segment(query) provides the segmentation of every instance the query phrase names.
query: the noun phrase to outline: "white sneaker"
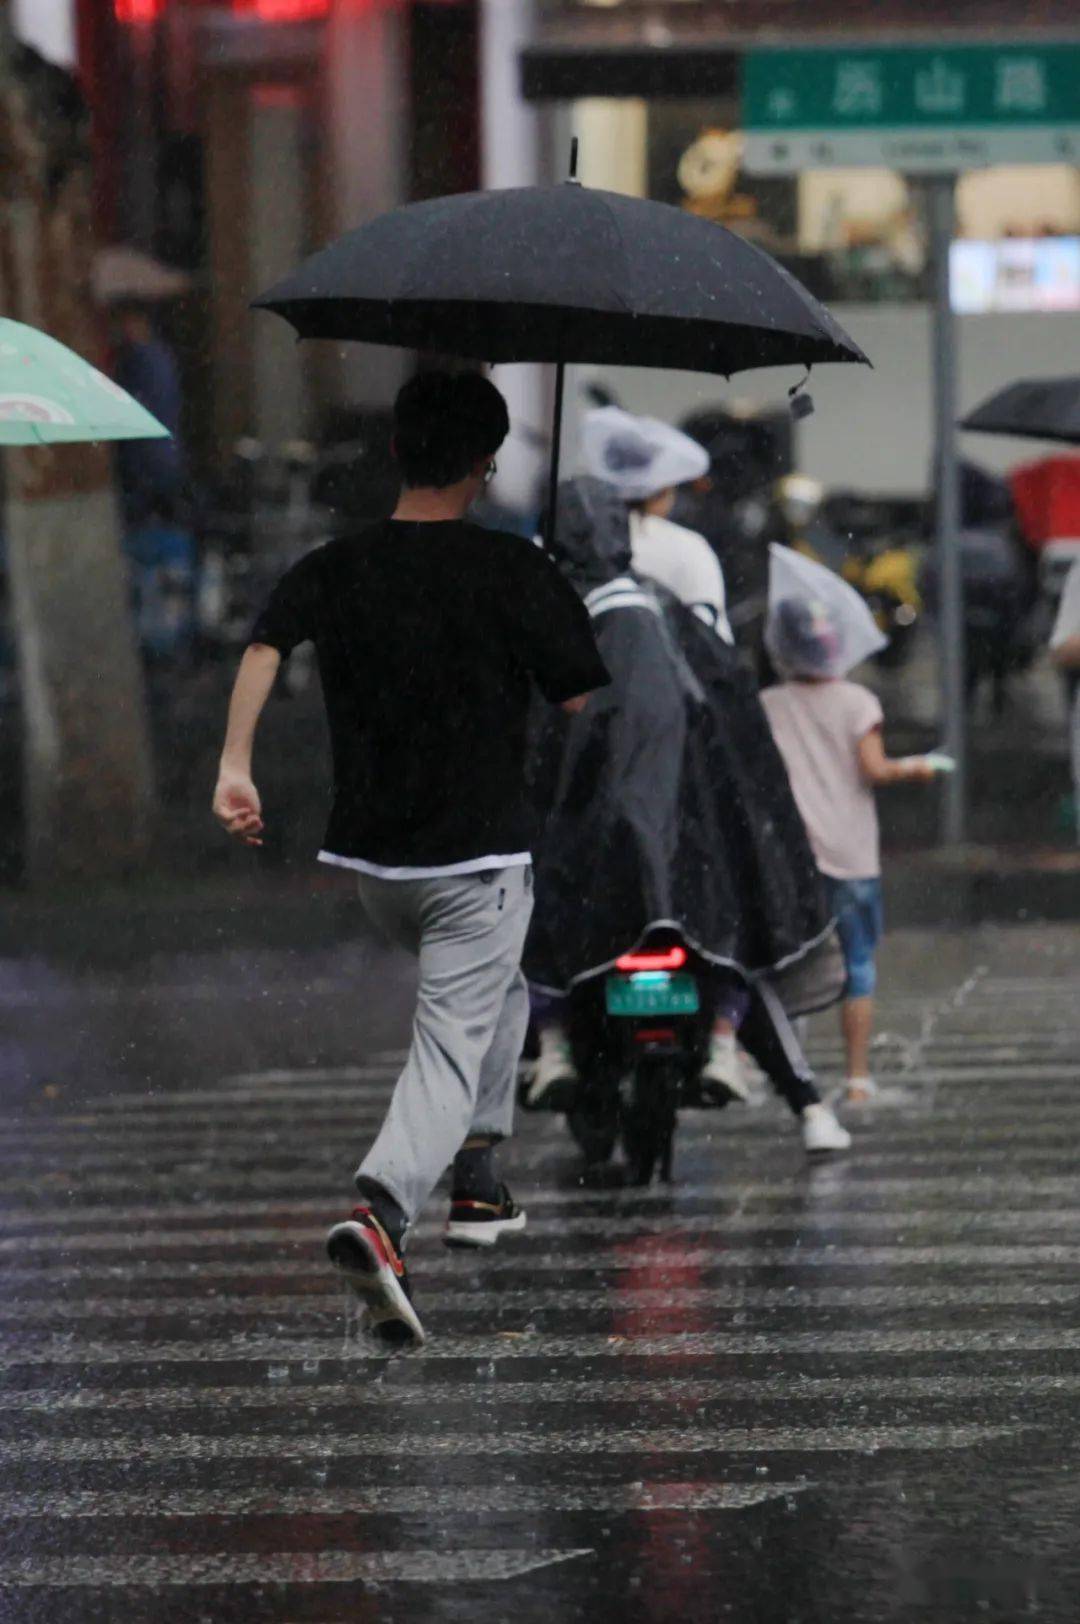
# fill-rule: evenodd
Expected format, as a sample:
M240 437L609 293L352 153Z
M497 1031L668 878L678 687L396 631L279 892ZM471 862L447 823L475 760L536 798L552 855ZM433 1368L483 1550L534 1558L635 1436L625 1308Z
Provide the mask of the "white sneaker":
M718 1105L724 1105L734 1100L747 1103L751 1095L742 1073L734 1034L713 1031L710 1036L708 1056L698 1077L703 1095Z
M558 1024L551 1024L540 1029L540 1051L534 1074L523 1101L529 1109L543 1109L546 1095L557 1085L575 1084L581 1080L574 1064L571 1046L564 1027Z
M822 1102L806 1106L801 1115L802 1132L805 1148L811 1154L849 1150L852 1142L851 1135L839 1122L831 1109Z
M844 1097L847 1103L858 1105L866 1103L877 1095L878 1089L876 1081L870 1076L847 1077L845 1088Z

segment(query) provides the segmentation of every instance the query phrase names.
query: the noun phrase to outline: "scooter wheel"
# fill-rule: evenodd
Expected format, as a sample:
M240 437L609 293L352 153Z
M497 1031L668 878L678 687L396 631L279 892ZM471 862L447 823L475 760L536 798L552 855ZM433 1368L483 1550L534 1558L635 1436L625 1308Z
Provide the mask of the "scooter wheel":
M623 1104L622 1139L628 1166L627 1183L646 1188L651 1182L658 1167L662 1179L669 1183L672 1177L674 1137L677 1119L677 1102L681 1079L680 1072L664 1064L640 1068L634 1077L629 1099Z
M618 1124L616 1119L598 1115L586 1107L578 1105L567 1113L567 1122L571 1133L583 1153L587 1169L597 1169L610 1162L614 1153L618 1136Z

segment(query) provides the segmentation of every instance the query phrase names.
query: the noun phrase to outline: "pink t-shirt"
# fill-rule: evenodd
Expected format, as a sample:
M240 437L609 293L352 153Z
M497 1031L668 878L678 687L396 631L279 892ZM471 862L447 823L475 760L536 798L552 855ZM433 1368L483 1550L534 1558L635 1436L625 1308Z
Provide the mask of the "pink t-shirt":
M842 879L872 878L880 874L879 830L873 789L863 780L858 763L858 742L884 721L880 702L870 690L843 679L818 682L788 682L765 690L761 696L778 747L785 761L796 802L804 821L818 866L826 875Z

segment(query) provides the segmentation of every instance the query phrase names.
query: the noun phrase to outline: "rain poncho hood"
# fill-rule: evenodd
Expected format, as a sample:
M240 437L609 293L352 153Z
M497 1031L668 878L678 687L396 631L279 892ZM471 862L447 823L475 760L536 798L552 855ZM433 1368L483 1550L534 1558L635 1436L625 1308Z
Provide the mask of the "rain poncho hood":
M654 926L674 924L705 959L753 978L770 976L791 1012L820 1007L841 995L843 973L813 856L752 678L732 650L672 596L622 567L626 543L601 481L562 485L553 553L584 596L612 682L575 718L545 706L535 717L529 772L531 794L544 822L536 853L536 908L525 954L525 971L535 985L558 993L611 967L615 958L644 940ZM585 521L590 514L599 520L594 533Z
M630 571L632 550L627 507L614 486L602 479L583 476L560 486L556 533L551 544L551 555L579 591L609 582Z
M786 678L840 678L887 645L888 639L881 633L866 602L846 581L824 566L774 542L769 549L769 597L764 636L765 647L776 670Z

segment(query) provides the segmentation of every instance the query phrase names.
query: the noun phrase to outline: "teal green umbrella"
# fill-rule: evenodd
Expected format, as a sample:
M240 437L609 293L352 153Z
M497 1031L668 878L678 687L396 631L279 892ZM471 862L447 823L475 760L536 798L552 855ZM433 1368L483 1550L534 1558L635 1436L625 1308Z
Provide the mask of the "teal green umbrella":
M168 437L168 430L117 384L65 346L36 329L7 318L0 318L0 445L22 445Z

